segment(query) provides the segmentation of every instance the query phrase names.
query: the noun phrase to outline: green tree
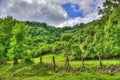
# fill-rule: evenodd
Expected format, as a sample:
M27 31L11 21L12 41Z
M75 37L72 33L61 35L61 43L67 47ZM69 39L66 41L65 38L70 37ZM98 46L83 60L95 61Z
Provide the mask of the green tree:
M109 20L106 25L104 29L105 33L106 45L104 51L105 49L105 52L109 53L109 56L119 56L120 52L120 33L119 35L120 31L120 14L119 16L120 12L120 7L119 7L115 9L114 10L111 15L110 14Z
M18 62L18 58L22 56L23 55L25 55L26 45L27 47L27 40L28 30L28 26L24 25L26 24L20 23L16 23L14 27L13 25L12 36L10 42L10 48L11 46L10 51L13 51L11 52L13 55L13 66L17 64Z
M75 60L77 60L81 59L81 55L82 53L80 47L80 45L79 44L76 44L72 45L72 53L75 58Z
M98 6L99 12L97 13L105 15L107 14L107 15L111 13L116 7L120 7L120 0L105 0L104 4L103 2L103 6L104 8L102 9L99 7Z
M87 48L86 50L87 46L84 41L80 46L81 51L82 55L81 53L82 66L84 68L85 67L84 62L84 58L86 54L86 52Z
M100 28L102 27L97 26L95 30L96 30L96 32L94 36L94 48L95 46L94 50L97 54L100 62L100 66L102 67L102 62L101 55L103 54L104 48L104 34L102 29Z
M65 34L64 33L61 37L61 40L64 41L70 41L68 40L72 39L72 35L68 33Z
M15 20L10 16L6 17L6 18L1 20L0 23L0 40L1 50L0 51L2 52L0 52L6 59L8 51L10 42L10 39L12 35L11 33L14 25L15 25L16 21L17 20Z

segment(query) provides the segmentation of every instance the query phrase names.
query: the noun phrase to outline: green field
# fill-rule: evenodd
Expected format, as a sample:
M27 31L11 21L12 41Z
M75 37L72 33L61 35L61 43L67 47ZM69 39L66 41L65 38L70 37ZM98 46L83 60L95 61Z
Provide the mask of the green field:
M103 62L104 68L100 68L99 65L99 61L97 60L86 60L85 62L85 66L84 70L81 66L83 65L81 65L81 61L73 61L73 58L71 57L69 57L70 61L70 66L74 69L76 69L81 68L78 70L68 71L64 70L60 70L56 72L52 70L45 69L43 70L48 70L47 73L45 71L41 70L41 72L37 72L27 71L28 69L32 70L31 67L31 65L22 67L23 68L19 68L14 71L11 71L10 68L12 67L12 63L11 61L9 62L5 65L0 65L0 80L120 80L120 69L117 70L117 71L109 73L109 69L111 68L107 68L114 64L115 66L115 64L119 64L120 62L119 60L103 60ZM64 55L61 54L57 55L59 54L55 55L56 65L59 67L65 67L65 59ZM43 60L44 64L51 64L52 66L52 57L53 55L51 54L49 55L47 55L43 56ZM36 62L32 65L35 65L39 63L39 58L35 58L34 61ZM35 74L39 74L37 75L31 75L31 73ZM44 73L43 74L45 75L38 75L40 74Z

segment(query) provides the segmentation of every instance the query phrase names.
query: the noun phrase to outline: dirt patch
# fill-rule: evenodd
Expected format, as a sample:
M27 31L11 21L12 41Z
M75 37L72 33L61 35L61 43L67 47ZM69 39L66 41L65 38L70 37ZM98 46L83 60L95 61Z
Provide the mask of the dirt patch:
M118 65L111 65L106 68L108 71L108 73L112 73L120 71L120 64L116 64Z

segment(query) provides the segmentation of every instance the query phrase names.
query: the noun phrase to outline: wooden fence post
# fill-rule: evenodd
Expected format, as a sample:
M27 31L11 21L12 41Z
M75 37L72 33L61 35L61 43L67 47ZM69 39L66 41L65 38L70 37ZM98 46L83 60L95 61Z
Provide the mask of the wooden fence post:
M53 65L55 71L56 68L55 57L53 55Z
M102 64L102 60L99 52L98 55L100 63L100 67L104 66Z
M67 55L66 59L67 67L71 66L69 64L69 57Z
M67 68L67 70L70 70L69 58L70 57L66 56L66 64L65 64Z
M40 64L44 63L42 61L42 56L40 56Z

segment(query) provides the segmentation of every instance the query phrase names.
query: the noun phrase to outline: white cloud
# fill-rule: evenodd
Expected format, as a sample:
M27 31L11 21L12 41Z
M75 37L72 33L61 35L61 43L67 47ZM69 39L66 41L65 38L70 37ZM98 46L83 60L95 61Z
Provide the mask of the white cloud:
M0 6L1 8L1 13L0 17L4 17L8 15L10 15L19 20L27 20L31 21L30 20L34 21L45 22L49 25L58 26L62 27L65 26L71 26L78 23L84 22L88 22L94 19L96 19L100 16L97 15L97 7L90 6L94 4L95 5L102 6L102 2L105 0L1 0ZM74 4L78 4L80 6L80 10L78 11L81 11L82 10L85 15L85 17L83 18L77 17L73 19L69 17L65 10L63 9L61 5L69 2ZM75 6L73 5L70 7L75 8Z
M58 26L57 24L57 27L70 26L72 26L76 24L83 23L87 23L91 21L99 18L99 16L95 17L90 17L88 16L93 15L95 14L91 14L89 15L88 15L84 18L77 17L77 18L72 19L72 18L64 22L59 24Z
M81 23L82 21L82 20L79 16L78 18L70 19L64 22L59 24L57 27L68 26L72 26L78 23Z
M33 1L34 0L22 0L25 1L31 4Z

